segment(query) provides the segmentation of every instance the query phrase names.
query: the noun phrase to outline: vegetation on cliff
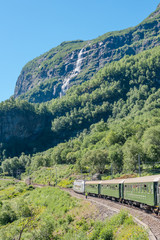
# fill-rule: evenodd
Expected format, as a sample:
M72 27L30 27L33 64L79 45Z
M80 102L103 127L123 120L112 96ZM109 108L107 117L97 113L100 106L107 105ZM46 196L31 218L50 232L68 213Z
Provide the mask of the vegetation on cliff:
M33 182L62 187L71 187L74 179L83 177L87 178L96 173L100 173L103 180L115 176L119 177L128 173L137 176L140 169L143 175L160 172L160 47L158 47L160 38L159 31L160 6L156 11L136 27L116 32L108 33L91 41L79 41L66 42L30 62L23 68L16 85L15 94L16 99L12 97L8 100L0 103L0 173L2 177L6 175L18 178L30 176ZM135 224L132 219L124 211L103 223L94 220L97 213L94 207L85 202L81 202L72 198L66 193L57 188L34 189L32 186L28 187L23 183L15 183L12 179L8 181L0 181L0 238L5 240L16 239L55 239L98 240L113 239L117 240L126 239L148 239L147 233ZM64 81L70 77L67 94L59 98ZM78 62L80 64L78 73L72 74L76 68Z
M6 167L6 163L12 167L12 159L5 159L16 155L24 150L24 142L26 152L35 153L56 145L58 146L36 156L31 156L34 162L37 157L40 166L51 166L57 163L75 163L79 170L87 171L87 166L95 166L95 170L100 172L105 171L105 166L112 163L115 168L115 172L127 169L132 170L136 169L138 154L141 154L141 161L152 164L159 161L159 139L160 93L159 89L160 81L160 64L160 48L158 47L153 49L131 57L127 56L119 61L108 64L101 70L90 80L78 86L72 87L62 99L56 99L46 103L38 104L31 104L27 102L12 99L0 104L0 110L2 116L11 111L18 111L24 115L27 111L27 118L33 113L41 119L47 119L48 123L40 127L36 134L37 138L33 138L25 137L22 145L20 137L14 136L15 149L12 139L1 144L1 161L5 160L2 165L2 169L9 172ZM34 168L30 160L29 164L30 168ZM25 125L25 132L27 132L27 125ZM0 126L3 128L3 121ZM63 144L65 140L70 140ZM23 169L27 169L24 165Z
M154 48L155 46L159 46L160 39L159 30L159 26L160 12L158 7L150 16L141 23L135 27L119 31L107 33L91 41L79 41L81 40L64 42L57 47L52 49L46 53L28 63L24 66L16 84L15 92L14 96L16 97L20 96L21 99L25 99L31 102L38 103L45 102L55 98L59 97L62 90L62 86L65 80L71 77L70 81L68 83L68 89L73 85L78 85L88 80L90 80L93 75L105 66L105 64L122 59L125 55L135 55L145 50ZM80 70L73 78L72 74L79 60L80 66ZM81 57L78 55L82 51Z

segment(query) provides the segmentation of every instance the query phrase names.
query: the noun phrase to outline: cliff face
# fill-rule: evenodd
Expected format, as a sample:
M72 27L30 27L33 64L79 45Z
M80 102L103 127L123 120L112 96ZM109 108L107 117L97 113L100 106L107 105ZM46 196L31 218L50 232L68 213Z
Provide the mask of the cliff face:
M9 110L11 111L7 111L0 116L0 138L2 142L10 140L11 136L13 137L11 138L17 138L22 139L38 136L43 130L45 126L45 118L41 116L37 115L32 112L26 112L28 111L23 112L14 110Z
M33 152L35 147L36 150L41 150L41 148L45 146L45 142L46 142L45 138L47 138L50 136L46 136L50 130L51 126L51 123L48 117L44 114L39 114L35 113L35 111L24 109L23 109L14 108L3 111L0 112L0 142L3 146L2 149L5 148L10 154L10 156L14 155L18 155L21 152ZM0 153L1 151L1 144L0 146Z
M51 99L63 96L70 87L75 84L79 84L90 79L93 75L107 63L119 60L126 55L134 55L140 52L154 47L160 45L160 37L159 33L160 27L160 8L158 7L155 12L151 14L148 18L136 27L117 32L108 33L96 39L89 41L78 41L66 42L28 63L23 69L17 81L14 94L15 98L20 96L21 99L26 99L32 102L42 102L51 100Z

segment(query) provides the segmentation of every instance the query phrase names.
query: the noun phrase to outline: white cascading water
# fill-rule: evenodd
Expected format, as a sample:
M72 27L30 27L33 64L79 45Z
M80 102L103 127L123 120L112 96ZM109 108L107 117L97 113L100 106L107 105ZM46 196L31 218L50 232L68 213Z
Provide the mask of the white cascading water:
M81 69L82 59L83 59L82 56L84 48L82 48L79 53L78 56L78 57L75 68L71 74L71 75L65 78L63 82L63 84L61 88L60 97L64 96L69 87L70 80L76 76L77 76Z

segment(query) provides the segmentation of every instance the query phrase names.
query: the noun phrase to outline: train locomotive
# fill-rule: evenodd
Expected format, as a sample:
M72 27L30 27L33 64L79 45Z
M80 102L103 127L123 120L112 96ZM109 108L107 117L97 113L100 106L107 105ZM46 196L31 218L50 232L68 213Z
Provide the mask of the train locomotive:
M159 216L160 214L160 175L152 175L154 176L149 176L133 178L124 179L102 180L92 181L78 180L74 181L73 188L74 191L78 193L85 194L87 191L87 194L92 196L105 198L117 201L131 205L133 205L137 206L141 208L147 209L157 213Z

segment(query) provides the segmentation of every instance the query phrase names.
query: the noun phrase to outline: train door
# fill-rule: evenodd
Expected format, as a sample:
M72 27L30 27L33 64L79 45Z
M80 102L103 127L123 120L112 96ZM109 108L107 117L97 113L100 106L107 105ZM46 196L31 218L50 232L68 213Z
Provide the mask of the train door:
M122 184L119 184L119 198L122 198Z
M157 205L160 206L160 182L158 182L157 187Z
M120 184L119 185L120 189L119 187L120 197L122 199L124 199L124 181Z
M102 194L101 193L101 184L98 184L98 195Z

